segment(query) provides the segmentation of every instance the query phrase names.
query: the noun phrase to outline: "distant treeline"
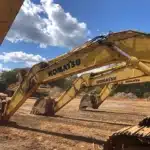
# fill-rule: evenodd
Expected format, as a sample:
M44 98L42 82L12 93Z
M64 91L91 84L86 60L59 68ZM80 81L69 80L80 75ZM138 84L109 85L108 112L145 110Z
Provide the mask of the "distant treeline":
M150 82L145 82L147 83L137 83L126 85L119 85L117 88L112 94L113 95L119 92L132 93L136 95L137 97L141 98L145 97L145 98L150 96Z
M135 94L138 97L145 97L150 96L150 82L145 82L147 83L139 83L127 85L119 85L117 88L112 94L113 96L116 93L120 92L131 93ZM1 72L0 75L0 92L2 92L6 91L7 87L11 84L16 83L17 81L16 74L17 76L18 69L16 69L14 70ZM49 85L53 87L53 86L57 86L65 90L72 85L72 82L78 77L75 75L67 78L61 79L59 79L59 80L48 83Z
M16 70L17 69L9 71L4 71L0 73L0 92L5 92L8 87L10 84L14 84L16 83L18 79L17 80L17 75L18 69ZM55 81L47 83L48 84L53 87L53 86L57 86L65 90L66 89L70 86L72 85L72 81L76 78L76 76L72 76L67 78L56 80L58 81Z
M9 85L17 82L17 78L16 77L17 71L15 70L11 70L13 71L4 71L0 73L0 92L5 92L7 88Z

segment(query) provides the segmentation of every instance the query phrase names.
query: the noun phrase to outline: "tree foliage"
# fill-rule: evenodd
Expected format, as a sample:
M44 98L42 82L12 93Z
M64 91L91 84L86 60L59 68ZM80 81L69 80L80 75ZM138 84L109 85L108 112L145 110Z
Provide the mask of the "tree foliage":
M136 95L136 96L142 98L143 96L144 98L146 94L147 96L149 92L150 94L150 82L147 82L143 83L137 83L126 85L119 85L116 90L111 94L115 95L114 94L119 92L132 93Z
M17 80L16 76L17 72L14 70L10 70L12 71L5 71L1 72L0 79L0 91L3 92L5 91L8 86L9 85L17 82Z

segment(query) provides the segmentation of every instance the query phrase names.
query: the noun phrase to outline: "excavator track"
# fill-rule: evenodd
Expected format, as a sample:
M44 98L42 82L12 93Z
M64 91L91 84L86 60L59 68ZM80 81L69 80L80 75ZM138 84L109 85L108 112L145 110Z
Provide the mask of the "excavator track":
M116 132L111 136L109 138L105 144L104 146L104 150L150 150L150 117L147 117L140 121L138 125L130 127L126 127Z

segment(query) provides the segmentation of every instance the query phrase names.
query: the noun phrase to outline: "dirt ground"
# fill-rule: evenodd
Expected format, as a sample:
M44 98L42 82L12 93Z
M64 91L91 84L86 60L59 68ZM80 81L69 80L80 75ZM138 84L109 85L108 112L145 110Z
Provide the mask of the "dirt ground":
M108 137L114 132L126 126L131 125L135 125L138 121L142 119L146 116L150 114L149 107L150 109L150 101L142 100L128 100L130 99L117 100L110 98L104 102L98 110L88 110L83 112L78 110L80 99L76 98L56 114L55 118L53 117L35 116L30 114L30 111L35 101L34 99L28 99L24 105L20 108L12 118L11 121L15 121L17 123L16 125L12 123L7 126L0 126L0 150L103 150L103 145Z

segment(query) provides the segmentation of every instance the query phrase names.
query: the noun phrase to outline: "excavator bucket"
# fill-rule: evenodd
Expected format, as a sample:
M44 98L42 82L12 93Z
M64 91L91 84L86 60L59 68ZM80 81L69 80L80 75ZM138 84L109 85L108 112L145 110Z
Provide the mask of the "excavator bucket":
M85 94L82 98L80 102L79 109L80 110L86 110L86 108L89 108L98 109L98 108L102 102L100 99L101 98L94 93L89 93L91 94Z
M95 91L91 91L90 93L85 94L82 98L80 102L79 109L80 110L86 110L86 108L89 108L98 109L98 108L101 104L103 101L100 100L100 95L99 94L101 90L101 89L102 88L98 87L93 90Z
M46 96L48 97L44 97L36 101L33 107L32 106L31 114L38 115L49 116L53 116L55 114L54 111L55 100L50 98L51 97Z
M80 102L79 109L80 110L86 110L87 106L88 107L92 108L92 103L91 102L90 95L89 94L85 94L82 98Z

